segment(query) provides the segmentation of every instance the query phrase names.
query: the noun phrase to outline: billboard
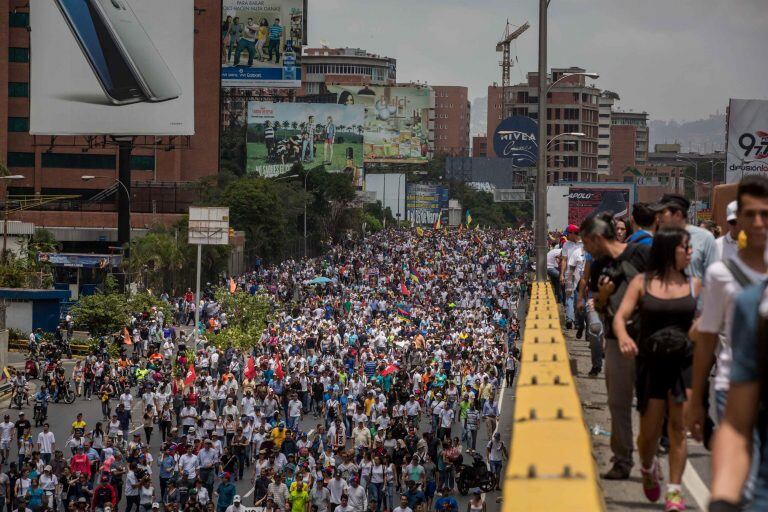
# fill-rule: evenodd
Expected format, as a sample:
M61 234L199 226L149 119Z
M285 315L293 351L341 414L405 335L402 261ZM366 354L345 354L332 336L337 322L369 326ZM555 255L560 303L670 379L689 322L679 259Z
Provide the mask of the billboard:
M567 193L568 203L568 224L580 225L589 215L601 212L610 211L619 217L625 217L629 215L634 199L632 192L634 185L608 187L596 186L585 186L579 184L570 187Z
M512 116L501 121L494 132L493 141L494 152L498 157L509 159L513 168L520 168L535 167L538 160L538 145L537 138L538 124L527 116Z
M726 172L726 183L738 182L744 175L755 174L768 175L768 100L749 100L731 99L729 103Z
M336 94L338 104L363 106L365 110L364 139L364 162L399 163L426 163L430 157L430 110L432 106L432 89L425 86L350 86L330 85L326 87L330 93Z
M406 207L407 219L415 225L433 225L441 214L442 210L448 206L448 199L449 195L447 187L434 184L428 184L408 183L406 187Z
M31 38L31 64L30 133L45 135L194 135L194 0L182 0L161 3L154 0L50 0L30 2Z
M221 43L221 79L223 87L257 88L282 87L300 88L301 84L301 69L300 62L303 46L306 42L305 25L305 0L223 0Z
M355 105L292 103L248 102L248 122L246 138L247 156L246 171L268 177L274 177L288 172L294 164L301 163L306 170L324 165L328 171L347 172L358 181L363 162L364 118L364 107Z

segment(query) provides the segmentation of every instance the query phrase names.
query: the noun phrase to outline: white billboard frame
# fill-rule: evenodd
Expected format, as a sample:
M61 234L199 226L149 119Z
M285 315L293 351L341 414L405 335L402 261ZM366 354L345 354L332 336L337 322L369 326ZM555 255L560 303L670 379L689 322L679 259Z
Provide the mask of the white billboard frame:
M229 207L189 207L188 236L188 243L195 245L229 245Z

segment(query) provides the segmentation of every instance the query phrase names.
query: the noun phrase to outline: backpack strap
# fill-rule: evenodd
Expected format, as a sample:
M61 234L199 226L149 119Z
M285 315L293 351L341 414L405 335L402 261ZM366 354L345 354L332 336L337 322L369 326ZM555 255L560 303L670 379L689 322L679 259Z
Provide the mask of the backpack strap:
M742 288L745 288L753 284L753 282L731 257L723 261L724 264L729 271Z

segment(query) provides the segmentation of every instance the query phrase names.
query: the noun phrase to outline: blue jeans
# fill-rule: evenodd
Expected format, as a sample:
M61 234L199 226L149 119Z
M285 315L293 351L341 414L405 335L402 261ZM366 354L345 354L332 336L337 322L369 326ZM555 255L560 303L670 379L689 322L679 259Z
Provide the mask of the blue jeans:
M762 449L760 435L756 427L753 432L753 444L752 461L748 477L742 490L742 497L745 503L750 503L755 497L755 489L760 467ZM718 424L723 420L727 397L727 390L715 390L715 401ZM758 508L757 503L760 499L758 497L756 502L751 504L752 507L747 510L766 510L766 505L768 505L768 501L764 501Z
M601 369L604 356L603 349L603 324L598 313L592 310L586 314L586 338L590 345L592 368L595 369Z
M558 302L562 302L562 295L560 283L560 274L558 269L548 268L547 273L552 285L555 297Z
M279 63L280 59L280 39L269 39L268 46L268 61L272 61L273 51L275 55L275 64Z
M242 38L237 42L237 44L234 62L234 66L238 66L240 61L241 54L244 49L247 49L249 57L248 60L248 67L252 66L256 51L255 42Z
M566 292L565 305L565 310L566 322L575 322L575 299L577 294L576 290L571 290L573 291Z

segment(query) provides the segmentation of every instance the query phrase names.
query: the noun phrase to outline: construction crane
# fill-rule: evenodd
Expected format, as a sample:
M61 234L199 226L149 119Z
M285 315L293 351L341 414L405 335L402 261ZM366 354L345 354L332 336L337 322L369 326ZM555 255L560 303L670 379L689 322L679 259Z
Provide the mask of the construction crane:
M513 65L510 50L511 42L516 39L527 30L531 27L527 21L521 26L511 31L511 25L507 19L503 39L496 44L496 52L503 52L502 60L499 62L502 69L502 117L509 117L508 106L508 90L510 86L510 71Z

